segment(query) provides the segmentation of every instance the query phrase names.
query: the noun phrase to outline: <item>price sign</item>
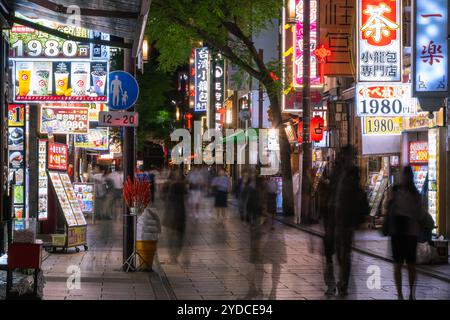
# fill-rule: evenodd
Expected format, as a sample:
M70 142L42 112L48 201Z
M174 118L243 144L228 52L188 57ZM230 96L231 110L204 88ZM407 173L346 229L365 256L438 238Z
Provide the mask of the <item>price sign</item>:
M411 86L407 84L361 84L361 83L356 86L356 101L357 115L360 117L370 116L383 117L392 117L416 115L417 111L417 101L411 97Z
M114 127L138 127L138 112L124 112L112 111L110 112L100 112L99 117L99 126Z
M40 134L46 134L50 131L54 134L87 134L89 131L89 118L88 116L89 112L87 107L68 107L41 106L40 127Z
M403 128L403 117L363 117L363 135L401 135Z
M410 164L419 164L428 163L429 157L429 153L428 142L426 141L418 141L416 142L411 142L410 145L409 156Z

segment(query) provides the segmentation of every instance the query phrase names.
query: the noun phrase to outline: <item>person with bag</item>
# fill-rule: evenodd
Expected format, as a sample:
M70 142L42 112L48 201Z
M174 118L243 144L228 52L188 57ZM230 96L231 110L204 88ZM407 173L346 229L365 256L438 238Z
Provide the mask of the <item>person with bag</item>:
M400 177L399 183L393 186L386 200L386 215L383 225L383 234L391 236L391 245L394 262L394 275L398 297L399 300L403 300L402 285L402 265L406 262L408 270L410 292L409 299L414 301L415 297L416 271L417 245L419 236L426 218L426 214L423 208L420 195L414 183L414 176L411 166L403 167Z

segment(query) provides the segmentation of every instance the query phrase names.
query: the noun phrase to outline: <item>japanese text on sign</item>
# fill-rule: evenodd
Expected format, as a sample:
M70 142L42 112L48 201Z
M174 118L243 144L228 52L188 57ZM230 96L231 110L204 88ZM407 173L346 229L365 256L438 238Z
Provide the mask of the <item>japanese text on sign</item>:
M409 156L410 164L414 164L427 163L428 161L429 156L428 147L428 142L424 141L425 142L411 142L410 145Z
M87 107L57 107L41 106L40 131L43 134L47 134L51 130L55 134L87 134L89 131L89 112Z
M363 135L401 135L403 128L403 117L364 117L363 126Z
M48 146L48 159L47 161L48 169L53 170L67 170L68 164L68 146L64 144L54 143L49 143Z
M401 1L358 0L358 67L357 72L359 81L401 81Z
M210 77L209 72L209 49L205 47L195 49L195 102L194 111L206 111L209 106L209 81Z
M414 93L420 93L416 96L424 97L426 96L435 97L437 92L447 93L448 89L448 42L447 38L448 8L448 0L439 0L419 1L415 0L415 33L414 37L415 41L414 47L414 66L415 70L413 78L413 83Z
M215 62L214 83L214 105L216 114L216 129L221 129L221 118L220 116L224 101L225 81L225 61L222 57L218 55Z

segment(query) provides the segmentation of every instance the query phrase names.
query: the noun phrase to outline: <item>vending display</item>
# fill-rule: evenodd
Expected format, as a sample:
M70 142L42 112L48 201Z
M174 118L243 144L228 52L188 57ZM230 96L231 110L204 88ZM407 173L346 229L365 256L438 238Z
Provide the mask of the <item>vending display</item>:
M63 183L58 172L53 172L49 171L49 175L51 180L60 205L60 207L66 220L68 226L70 227L79 225L74 213L68 197L65 191Z
M94 184L88 183L75 183L74 186L75 193L79 202L81 206L82 212L88 214L92 214L94 211Z

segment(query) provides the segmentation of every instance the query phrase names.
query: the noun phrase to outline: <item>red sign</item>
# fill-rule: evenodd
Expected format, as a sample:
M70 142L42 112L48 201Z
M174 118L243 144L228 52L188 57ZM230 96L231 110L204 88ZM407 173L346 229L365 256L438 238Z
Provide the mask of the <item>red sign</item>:
M49 143L48 146L48 158L47 163L48 169L53 170L59 170L66 171L68 168L68 147L66 144L54 143Z
M310 131L311 141L318 142L322 141L324 134L325 127L324 126L324 120L321 116L316 116L311 119L310 126Z
M397 34L396 30L399 29L399 24L397 16L397 1L379 0L362 0L362 4L361 8L362 14L361 18L362 20L362 26L360 30L362 33L362 39L366 40L370 45L383 47L389 45L394 41L397 40Z
M419 141L417 142L410 142L409 155L409 160L410 164L419 164L428 163L429 154L428 153L428 142L424 141Z

